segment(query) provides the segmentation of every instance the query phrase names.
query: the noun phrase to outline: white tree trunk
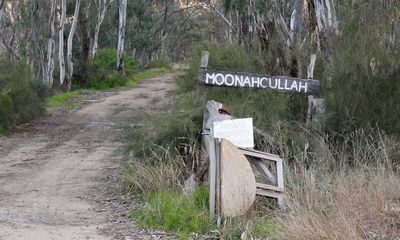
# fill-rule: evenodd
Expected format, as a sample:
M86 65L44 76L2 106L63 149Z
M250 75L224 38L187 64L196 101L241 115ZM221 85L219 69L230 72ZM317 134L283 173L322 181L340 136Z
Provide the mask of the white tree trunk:
M68 92L71 88L73 72L73 58L72 54L73 40L74 35L76 30L79 13L80 6L81 0L76 0L75 10L73 20L68 38L67 47L67 66L68 64L67 73L67 81Z
M327 33L332 34L338 35L339 33L338 23L336 13L335 7L334 0L315 0L315 5L316 15L319 31L329 32Z
M104 20L107 9L109 4L108 0L98 0L97 3L98 7L97 18L97 22L96 22L94 38L93 43L91 54L91 56L93 59L96 54L98 47L98 41L100 29L101 25Z
M303 11L303 0L298 0L296 3L296 7L292 13L290 21L290 30L291 46L294 47L298 47L300 43L301 34L303 22L302 23Z
M335 36L335 35L339 35L339 31L338 24L334 2L334 0L315 0L315 10L318 29L319 35L319 40L321 52L323 53L326 64L327 87L330 88L332 85L332 76L333 52L331 44L331 38Z
M55 44L55 18L56 12L55 12L57 0L52 0L50 13L49 20L49 36L48 41L47 58L46 77L46 81L47 85L51 90L53 83L53 78L54 64Z
M60 87L64 84L65 78L65 68L64 49L64 29L66 14L66 0L61 0L61 14L60 18L59 37L59 56L60 76Z
M124 42L125 34L126 16L127 0L119 0L119 29L118 40L117 59L117 70L124 73Z

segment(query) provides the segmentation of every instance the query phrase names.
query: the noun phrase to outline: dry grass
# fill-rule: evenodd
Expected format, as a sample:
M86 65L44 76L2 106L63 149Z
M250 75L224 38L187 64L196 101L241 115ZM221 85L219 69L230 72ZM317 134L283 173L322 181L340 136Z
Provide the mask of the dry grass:
M182 143L178 150L173 144L165 147L156 145L151 146L150 150L150 154L140 159L132 159L127 166L123 175L123 181L125 186L126 192L136 194L138 193L146 195L156 192L181 192L183 183L193 172L196 165L188 162L188 159L199 159L199 152L194 148L190 146L194 145L189 143L184 144Z
M379 131L369 134L360 131L349 135L340 146L326 146L321 153L323 157L318 162L319 164L307 167L299 160L286 170L288 192L286 213L280 220L282 232L282 239L297 239L301 240L324 239L400 239L400 176L396 168L394 161L398 152L398 144L387 140Z

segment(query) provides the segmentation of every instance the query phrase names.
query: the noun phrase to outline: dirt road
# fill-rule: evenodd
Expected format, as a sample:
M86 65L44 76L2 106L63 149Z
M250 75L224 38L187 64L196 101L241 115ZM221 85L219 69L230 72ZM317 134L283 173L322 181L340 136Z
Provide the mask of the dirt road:
M112 207L120 197L112 194L120 173L121 154L117 153L123 142L118 125L113 119L122 122L137 111L162 101L173 86L173 74L167 74L162 77L146 80L138 84L136 88L122 91L94 101L89 105L70 114L46 117L5 137L0 138L0 240L15 240L36 239L40 240L55 239L149 239L149 234L136 230L133 224L120 216L123 211L118 212L116 207Z

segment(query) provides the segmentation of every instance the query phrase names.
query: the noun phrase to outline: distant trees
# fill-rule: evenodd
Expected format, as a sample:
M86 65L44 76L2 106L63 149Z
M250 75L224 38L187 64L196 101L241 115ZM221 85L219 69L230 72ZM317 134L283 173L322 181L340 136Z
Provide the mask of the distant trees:
M26 60L32 68L36 79L57 91L67 91L71 88L74 81L84 82L87 77L87 64L96 54L99 48L117 48L118 58L114 65L123 73L123 59L125 51L129 56L145 62L162 57L167 57L176 48L170 41L179 41L178 35L186 35L191 23L190 17L198 8L192 11L187 7L179 7L179 1L142 0L132 1L127 5L128 0L90 0L86 1L78 0L58 0L42 1L36 0L22 1L0 0L0 52L13 61ZM172 54L177 57L182 54ZM179 47L179 51L185 51Z

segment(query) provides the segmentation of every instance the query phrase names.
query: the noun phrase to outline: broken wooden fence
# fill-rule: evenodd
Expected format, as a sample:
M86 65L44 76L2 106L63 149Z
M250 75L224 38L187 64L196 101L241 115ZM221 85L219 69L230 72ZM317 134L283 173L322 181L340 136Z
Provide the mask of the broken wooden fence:
M229 115L222 113L223 104L210 100L207 104L203 120L203 142L209 157L209 173L208 177L210 186L210 192L209 207L211 216L214 217L214 215L231 217L243 214L250 208L254 200L256 194L261 196L273 198L277 199L280 207L283 207L284 184L283 179L283 161L279 156L255 150L251 148L247 148L234 146L231 142L236 142L228 136L227 139L215 138L215 125L219 122L241 120L235 119ZM256 181L255 177L256 173L261 176L260 180L264 179L264 181Z

